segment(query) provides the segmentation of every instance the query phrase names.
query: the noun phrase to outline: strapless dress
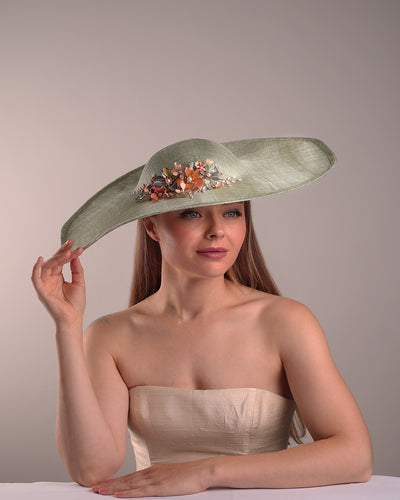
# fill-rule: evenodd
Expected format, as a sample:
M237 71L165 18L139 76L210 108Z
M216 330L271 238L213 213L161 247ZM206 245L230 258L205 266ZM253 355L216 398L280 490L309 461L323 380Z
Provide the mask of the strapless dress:
M134 387L129 390L130 402L128 426L136 463L136 470L140 470L155 464L192 461L220 455L244 455L271 452L287 448L289 439L290 426L295 408L295 401L263 389L251 388L236 388L199 390L147 385Z

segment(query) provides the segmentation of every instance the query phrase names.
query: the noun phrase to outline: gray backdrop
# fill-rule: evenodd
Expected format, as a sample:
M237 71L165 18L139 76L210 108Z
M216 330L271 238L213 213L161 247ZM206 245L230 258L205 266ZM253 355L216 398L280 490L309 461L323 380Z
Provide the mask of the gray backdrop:
M30 281L31 268L38 255L50 256L58 246L60 226L89 196L118 176L142 164L158 149L184 138L201 137L224 141L253 137L306 136L322 138L336 153L339 161L332 174L302 189L254 202L256 228L269 267L283 294L307 304L324 327L335 361L358 402L372 434L375 453L375 474L400 475L398 376L399 245L398 204L400 179L398 166L399 120L400 1L385 0L109 0L0 0L0 76L1 252L1 408L0 481L8 482L69 480L55 445L56 363L53 323L37 299ZM127 307L136 224L129 224L106 236L83 255L88 291L86 324L98 316ZM129 448L122 474L133 470L133 456Z

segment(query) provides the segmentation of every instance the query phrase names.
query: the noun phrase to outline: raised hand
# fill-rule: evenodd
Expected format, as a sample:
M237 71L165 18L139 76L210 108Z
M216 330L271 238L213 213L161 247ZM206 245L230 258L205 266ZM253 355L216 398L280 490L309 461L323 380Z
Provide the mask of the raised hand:
M82 320L86 302L84 274L79 258L83 251L82 247L79 247L73 251L69 251L74 241L68 240L52 257L45 261L43 257L39 257L33 268L32 275L32 281L40 300L53 318L58 325L73 324ZM66 282L62 273L63 266L69 262L70 266L72 278L71 282Z

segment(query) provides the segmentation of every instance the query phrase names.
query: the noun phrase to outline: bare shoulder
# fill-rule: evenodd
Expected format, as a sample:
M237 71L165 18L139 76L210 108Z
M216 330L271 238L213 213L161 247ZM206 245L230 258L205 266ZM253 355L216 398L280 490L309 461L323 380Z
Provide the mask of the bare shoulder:
M88 325L84 334L84 339L86 348L106 349L111 352L115 352L118 346L126 335L133 335L135 331L135 313L131 308L105 315L98 318Z
M325 335L319 322L310 308L298 301L287 297L279 296L274 296L265 301L262 311L262 319L268 327L269 332L274 339L281 350L294 349L307 343L319 342L326 343Z
M316 332L323 333L319 323L312 311L304 304L296 300L284 296L276 295L242 286L241 291L240 304L251 309L251 312L256 314L262 324L271 333L275 332L280 338L296 336L299 338L305 335L312 335L312 332Z
M287 297L272 295L265 302L264 314L268 314L281 326L285 325L289 326L294 323L296 324L300 321L301 323L313 320L317 320L310 309L304 304L296 300Z
M125 314L124 315L125 311L119 311L121 312L110 313L100 317L91 322L88 326L85 332L85 335L95 335L100 336L109 334L117 328L122 326Z

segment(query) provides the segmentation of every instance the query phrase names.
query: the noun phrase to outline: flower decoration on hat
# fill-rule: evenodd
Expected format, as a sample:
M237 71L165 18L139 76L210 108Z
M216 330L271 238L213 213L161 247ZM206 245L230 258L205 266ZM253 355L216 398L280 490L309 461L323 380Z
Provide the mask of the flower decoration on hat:
M144 184L134 193L136 201L147 199L157 201L164 198L183 197L189 196L191 199L195 193L200 192L204 193L207 189L220 188L224 186L229 186L237 181L242 181L234 176L223 179L213 160L207 158L205 162L199 160L185 165L175 163L173 169L163 168L162 173L153 175L149 184Z

